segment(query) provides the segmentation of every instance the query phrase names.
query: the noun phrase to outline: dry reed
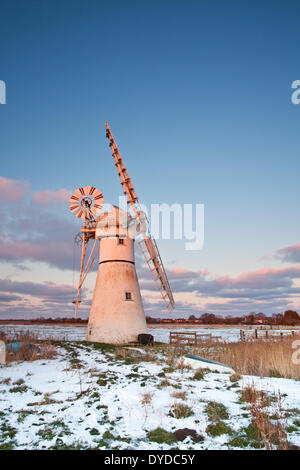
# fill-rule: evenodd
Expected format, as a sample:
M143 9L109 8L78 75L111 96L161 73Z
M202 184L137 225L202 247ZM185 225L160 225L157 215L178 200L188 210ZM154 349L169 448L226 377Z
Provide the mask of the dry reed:
M226 364L233 368L237 374L290 378L300 380L300 367L292 360L292 356L295 350L292 347L294 341L300 338L295 336L292 338L274 339L253 341L249 342L221 343L210 348L194 348L192 352L206 358L218 361Z
M19 362L28 361L32 361L42 359L53 359L56 355L56 350L52 343L50 339L44 340L39 340L38 336L32 332L27 331L25 332L20 332L0 333L0 339L2 340L7 344L16 343L20 343L19 349L15 352L11 350L7 349L6 360L7 362L11 362L15 361Z
M258 438L263 443L266 450L285 450L289 449L289 446L287 430L287 421L285 416L285 412L283 408L283 400L279 391L272 403L271 408L267 409L266 406L270 408L270 403L266 403L266 394L255 389L253 384L242 390L242 394L248 397L248 402L253 425ZM271 416L276 416L276 422L271 420Z

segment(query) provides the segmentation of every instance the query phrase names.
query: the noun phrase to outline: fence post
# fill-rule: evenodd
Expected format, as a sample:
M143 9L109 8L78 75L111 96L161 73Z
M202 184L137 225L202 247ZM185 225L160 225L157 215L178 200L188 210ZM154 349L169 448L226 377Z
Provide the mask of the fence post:
M256 328L255 330L255 337L257 340L258 336L258 332Z
M6 347L4 341L0 340L0 364L5 365L6 363Z

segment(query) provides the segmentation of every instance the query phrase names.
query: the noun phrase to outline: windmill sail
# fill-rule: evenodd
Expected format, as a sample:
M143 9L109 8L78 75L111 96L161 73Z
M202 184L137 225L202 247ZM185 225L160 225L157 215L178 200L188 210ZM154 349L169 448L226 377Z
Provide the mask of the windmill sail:
M175 305L174 299L171 290L165 270L158 249L156 242L152 236L148 236L143 232L143 238L139 243L141 250L150 270L155 282L168 309L171 312ZM140 216L140 212L137 207L138 197L127 169L125 165L113 136L107 123L106 124L106 136L109 140L109 143L115 163L120 179L124 194L132 208L136 219L139 220Z

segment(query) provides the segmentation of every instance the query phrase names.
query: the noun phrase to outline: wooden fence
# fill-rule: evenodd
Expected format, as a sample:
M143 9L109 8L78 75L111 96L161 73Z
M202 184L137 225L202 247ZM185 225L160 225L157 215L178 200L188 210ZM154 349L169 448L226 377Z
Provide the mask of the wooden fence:
M293 330L291 331L279 331L268 329L255 329L253 330L240 330L240 337L241 341L253 340L260 339L280 339L293 336L300 333Z
M221 336L212 336L212 334L199 334L195 332L170 332L169 337L169 344L180 346L179 345L195 346L207 343L216 343L220 341Z

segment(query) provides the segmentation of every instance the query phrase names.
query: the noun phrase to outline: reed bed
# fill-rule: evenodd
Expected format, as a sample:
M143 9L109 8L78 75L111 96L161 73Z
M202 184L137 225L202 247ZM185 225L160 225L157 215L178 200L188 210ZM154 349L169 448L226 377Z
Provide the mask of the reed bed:
M17 352L13 352L10 350L7 351L6 357L6 361L9 362L17 361L18 362L39 360L40 359L50 359L55 358L56 354L56 348L52 343L52 339L46 339L40 340L37 335L32 332L28 331L24 332L17 332L13 331L5 334L0 332L0 340L4 341L5 344L20 343L20 347Z
M300 342L297 346L295 342L300 340L300 335L292 338L274 339L251 341L228 343L220 343L217 345L211 345L207 347L197 347L193 348L192 352L197 355L224 363L232 367L236 373L246 375L277 377L287 378L300 380L300 364L297 364L297 348L299 352L298 357L300 361Z

